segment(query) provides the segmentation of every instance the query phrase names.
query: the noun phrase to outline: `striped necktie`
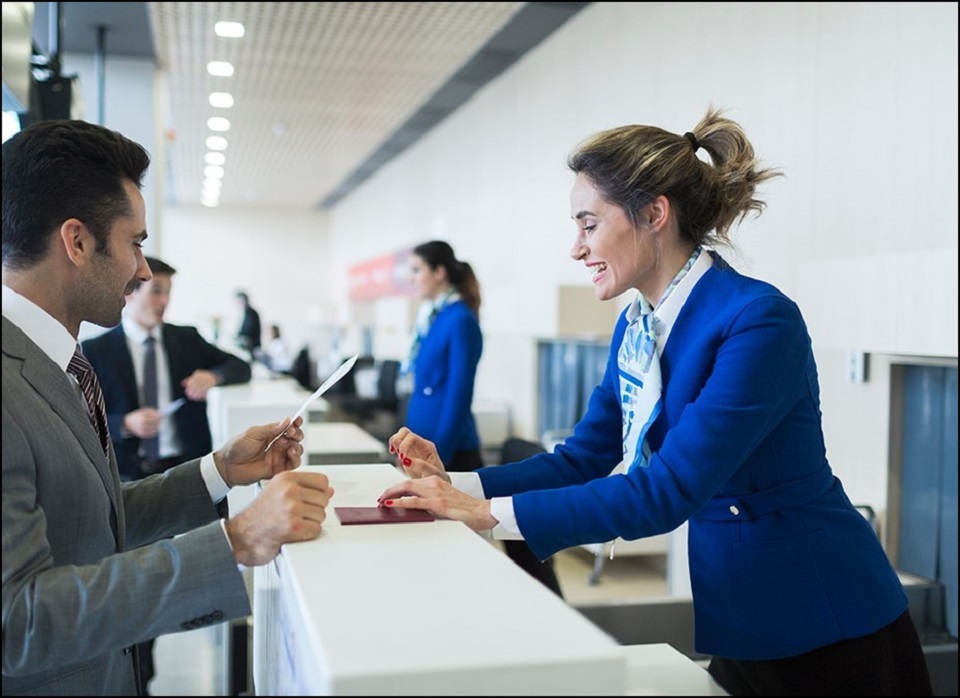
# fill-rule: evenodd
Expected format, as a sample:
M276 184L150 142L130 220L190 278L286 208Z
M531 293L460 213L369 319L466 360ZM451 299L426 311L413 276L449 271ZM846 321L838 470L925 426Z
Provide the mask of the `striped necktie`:
M86 401L90 418L98 434L105 455L109 454L110 439L103 394L93 367L81 351L78 344L66 370L77 379Z
M156 340L152 335L148 335L144 343L143 388L143 406L158 408L158 381L156 347ZM143 439L142 444L144 457L152 467L159 459L159 438L157 434L152 437Z

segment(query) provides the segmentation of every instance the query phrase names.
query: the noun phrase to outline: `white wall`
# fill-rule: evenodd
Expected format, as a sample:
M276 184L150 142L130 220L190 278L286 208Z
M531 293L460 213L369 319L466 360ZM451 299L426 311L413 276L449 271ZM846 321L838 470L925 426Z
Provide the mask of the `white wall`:
M158 255L177 269L167 320L178 324L193 324L208 332L212 316L220 316L225 331L232 336L239 322L239 309L233 293L242 289L248 293L252 306L259 311L264 331L273 323L279 324L291 350L295 352L305 343L313 342L325 327L338 321L332 300L331 275L340 263L329 254L326 214L319 212L292 213L286 209L264 207L224 210L199 206L167 207L164 212L164 225Z
M950 3L593 3L329 213L293 213L281 208L209 209L161 204L151 223L152 250L179 268L169 319L206 327L212 314L234 317L233 291L245 287L267 323L279 321L295 346L325 323L347 323L361 312L347 301L346 273L349 265L432 238L446 238L477 271L484 294L481 318L486 340L477 397L510 403L518 435L536 437L535 338L558 334L560 286L590 286L585 270L567 256L575 229L569 219L567 153L594 131L627 123L652 123L681 133L693 127L711 103L743 124L764 162L786 172L765 189L768 211L739 229L740 253L731 259L740 270L772 281L799 302L809 325L819 361L828 456L856 502L871 504L883 517L887 487L889 364L894 355L957 358L957 4ZM403 310L394 299L378 309L362 308L364 318L391 319L377 351L400 353L406 341L392 324ZM869 383L852 384L844 376L846 353L852 349L874 353ZM107 124L143 142L163 142L158 129L138 137L143 120L118 123L123 108L112 105L108 83ZM156 113L146 93L129 101ZM108 72L124 63L108 60Z
M154 250L161 224L163 192L162 188L164 167L163 158L164 153L159 112L162 97L158 93L158 77L153 60L113 57L108 54L104 62L103 100L104 104L102 125L120 132L143 146L151 155L151 165L145 177L142 190L146 204L149 238L143 247L149 252ZM76 75L83 111L81 118L92 123L99 123L99 77L93 55L71 53L63 56L63 72L65 76ZM153 120L144 116L153 115Z
M344 201L331 213L335 303L346 308L346 269L352 263L434 237L449 239L460 257L474 264L483 287L482 322L486 343L477 396L510 402L519 435L535 436L535 338L557 333L559 285L589 285L585 271L567 257L575 228L569 220L567 154L583 138L597 130L628 123L653 123L680 133L693 127L710 104L722 107L746 129L763 161L786 172L764 190L769 209L736 233L741 252L731 259L741 271L770 280L798 301L808 321L820 367L828 456L855 501L885 512L889 396L888 353L957 357L957 4L938 3L593 3L419 142ZM844 368L848 349L878 353L869 383L847 383Z

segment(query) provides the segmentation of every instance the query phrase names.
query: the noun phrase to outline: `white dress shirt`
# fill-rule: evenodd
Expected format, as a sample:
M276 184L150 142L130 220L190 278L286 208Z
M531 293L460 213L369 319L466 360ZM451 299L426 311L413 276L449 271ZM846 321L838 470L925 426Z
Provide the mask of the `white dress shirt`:
M65 372L78 344L62 324L34 303L3 284L2 291L2 314L21 329L27 336ZM219 475L211 453L201 459L201 474L213 502L218 503L226 496L230 489Z

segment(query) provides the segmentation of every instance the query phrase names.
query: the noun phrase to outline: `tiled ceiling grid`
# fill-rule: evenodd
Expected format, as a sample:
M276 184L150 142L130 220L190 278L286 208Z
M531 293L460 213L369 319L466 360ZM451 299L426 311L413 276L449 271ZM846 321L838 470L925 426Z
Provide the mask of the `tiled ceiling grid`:
M433 95L466 62L527 3L498 2L150 2L149 7L159 67L163 71L168 104L163 124L170 134L167 149L168 166L173 169L168 199L180 203L199 203L202 186L208 117L225 116L231 121L220 205L265 203L296 208L314 208ZM219 20L238 21L246 26L243 38L216 37L212 26ZM236 104L228 110L210 107L207 96L216 90L232 93ZM212 60L229 61L236 70L232 77L209 76L205 66Z

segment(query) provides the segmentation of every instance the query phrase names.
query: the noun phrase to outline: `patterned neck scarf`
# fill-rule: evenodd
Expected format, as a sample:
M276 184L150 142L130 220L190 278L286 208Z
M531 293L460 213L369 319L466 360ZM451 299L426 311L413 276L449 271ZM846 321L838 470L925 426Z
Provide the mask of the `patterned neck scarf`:
M415 364L423 338L429 333L430 328L439 312L448 305L461 299L455 287L451 287L435 300L426 300L421 303L418 312L415 328L407 358L400 369L403 375L414 374Z
M628 470L637 466L648 467L651 453L645 437L650 426L659 415L661 407L662 381L659 362L658 341L660 333L659 321L652 306L641 293L627 311L628 324L618 354L618 361L622 416L623 458ZM698 245L684 266L666 289L659 302L660 307L694 265L703 250Z

